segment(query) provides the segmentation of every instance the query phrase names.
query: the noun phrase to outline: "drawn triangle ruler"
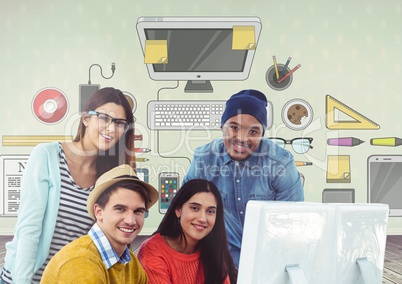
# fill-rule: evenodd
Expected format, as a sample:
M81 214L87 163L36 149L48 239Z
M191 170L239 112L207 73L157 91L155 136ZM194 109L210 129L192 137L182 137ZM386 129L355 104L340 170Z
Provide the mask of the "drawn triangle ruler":
M353 109L341 102L337 100L329 95L326 95L326 127L331 130L352 129L359 129L366 130L370 129L373 130L381 128L379 125ZM347 117L351 119L340 118L339 113L343 114L343 117Z

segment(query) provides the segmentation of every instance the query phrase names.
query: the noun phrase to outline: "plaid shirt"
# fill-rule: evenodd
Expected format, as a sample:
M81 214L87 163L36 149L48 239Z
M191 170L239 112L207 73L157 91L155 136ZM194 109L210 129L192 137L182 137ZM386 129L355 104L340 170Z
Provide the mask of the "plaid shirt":
M113 248L105 235L98 225L99 224L95 223L90 230L88 234L91 238L96 246L101 256L102 260L106 267L108 269L114 265L115 263L120 262L124 264L128 263L131 259L130 254L128 248L126 248L123 254L119 257Z

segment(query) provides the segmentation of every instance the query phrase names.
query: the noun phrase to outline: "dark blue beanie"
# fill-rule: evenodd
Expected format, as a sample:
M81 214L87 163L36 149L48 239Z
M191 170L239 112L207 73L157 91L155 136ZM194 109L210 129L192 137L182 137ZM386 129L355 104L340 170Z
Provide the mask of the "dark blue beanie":
M248 114L254 116L263 126L264 131L267 126L267 99L265 95L261 92L253 89L248 90L243 90L231 96L229 100L226 103L226 107L221 119L221 126L230 118L237 115L242 114Z

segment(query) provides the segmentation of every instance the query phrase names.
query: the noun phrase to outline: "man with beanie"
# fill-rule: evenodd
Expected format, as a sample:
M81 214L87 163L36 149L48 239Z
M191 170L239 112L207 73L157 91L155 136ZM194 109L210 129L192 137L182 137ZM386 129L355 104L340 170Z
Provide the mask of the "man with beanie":
M81 237L64 246L50 261L46 268L42 277L41 283L129 283L148 283L148 278L138 259L128 247L141 230L149 209L158 199L158 191L150 185L138 179L133 169L128 165L123 165L112 169L99 177L87 201L87 209L89 214L96 222L89 231L87 235Z
M236 265L238 268L245 215L246 205L249 200L271 200L304 201L304 194L302 184L291 153L272 142L264 136L267 125L267 98L262 92L250 89L241 91L231 96L226 103L226 107L221 120L221 126L223 134L223 138L218 138L207 144L197 148L187 174L183 179L183 183L189 180L198 178L210 180L217 186L221 193L225 209L225 221L230 251Z

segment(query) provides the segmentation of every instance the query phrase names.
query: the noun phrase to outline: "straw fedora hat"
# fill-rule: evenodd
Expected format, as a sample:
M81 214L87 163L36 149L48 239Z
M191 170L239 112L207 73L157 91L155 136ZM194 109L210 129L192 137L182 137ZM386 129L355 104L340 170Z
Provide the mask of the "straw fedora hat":
M142 181L137 177L136 173L131 166L125 164L116 167L110 170L99 177L96 182L94 188L89 195L87 201L87 210L92 219L96 220L93 209L93 207L100 195L107 189L114 184L120 181L132 181L147 190L150 200L147 210L151 207L157 202L158 198L158 191L154 187L147 183Z

